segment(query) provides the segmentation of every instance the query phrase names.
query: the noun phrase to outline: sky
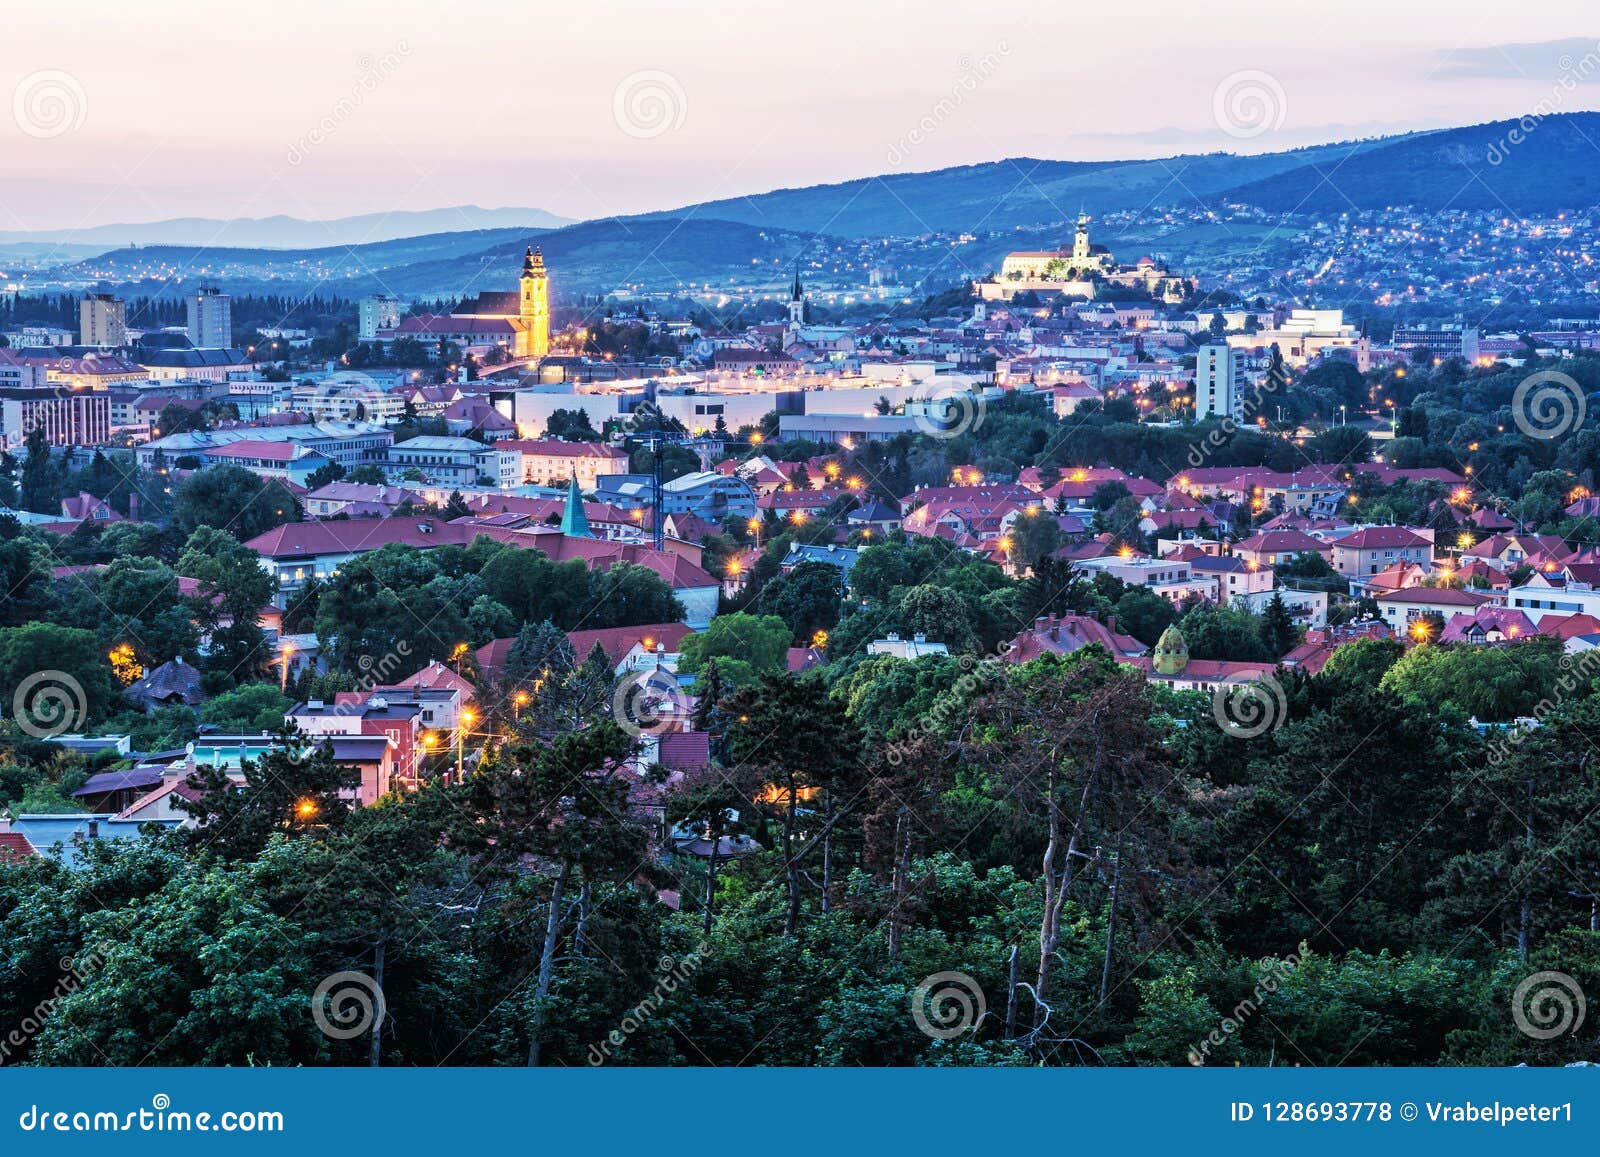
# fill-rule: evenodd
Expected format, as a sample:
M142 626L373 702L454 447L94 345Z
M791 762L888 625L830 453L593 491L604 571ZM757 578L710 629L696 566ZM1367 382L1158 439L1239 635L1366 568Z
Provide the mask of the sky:
M281 0L255 5L187 0L54 0L9 7L0 62L0 231L65 228L181 217L320 217L467 204L539 208L575 219L606 216L890 172L924 170L1014 156L1105 160L1219 150L1248 152L1515 117L1533 110L1600 109L1600 17L1591 0L1546 0L1510 8L1501 0L1226 1L1093 5L1054 0L739 0L566 0L457 0Z

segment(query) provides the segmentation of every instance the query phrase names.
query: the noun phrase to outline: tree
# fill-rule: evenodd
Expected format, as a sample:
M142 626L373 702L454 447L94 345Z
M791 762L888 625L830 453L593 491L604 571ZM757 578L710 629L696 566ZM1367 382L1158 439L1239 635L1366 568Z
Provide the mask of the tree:
M243 759L240 769L242 783L231 780L223 768L207 765L189 776L188 784L198 798L179 797L174 804L197 821L197 826L182 833L184 842L190 847L227 860L246 860L258 855L275 835L322 838L339 829L348 817L361 776L355 769L334 762L330 742L299 734L290 724L281 723L272 748L258 760Z
M180 482L174 491L173 524L186 536L205 526L226 531L241 541L247 541L281 524L299 521L302 515L297 499L279 481L263 479L242 467L222 466L198 472Z
M767 794L779 812L787 898L784 921L785 935L795 935L801 914L803 864L818 847L822 848L822 911L828 912L831 898L831 857L833 829L845 813L859 803L859 793L847 790L859 776L860 734L840 704L833 701L819 681L767 675L755 686L740 690L729 703L729 713L736 721L730 729L730 750L735 763L753 766L771 778L772 789ZM823 797L823 822L803 846L799 841L802 802L817 793Z
M1051 657L1020 672L974 706L981 728L973 730L969 752L1005 790L1014 791L1030 819L1043 825L1045 840L1039 881L1042 889L1037 965L1032 984L1023 984L1032 1005L1031 1028L1021 1032L1021 994L1015 989L1007 996L1007 1038L1023 1041L1030 1052L1042 1055L1066 1041L1061 1035L1071 1022L1052 1025L1055 982L1069 899L1079 894L1084 878L1114 879L1126 857L1147 865L1163 864L1176 852L1164 827L1166 812L1180 810L1183 797L1168 765L1169 755L1149 720L1148 692L1142 674L1120 667L1096 649L1086 649L1060 660ZM1108 927L1106 961L1110 969L1112 934ZM1114 885L1109 900L1118 901Z
M177 565L185 576L198 580L198 590L187 602L195 623L210 641L205 664L222 682L247 681L264 671L270 656L260 618L261 610L269 604L276 590L271 575L261 567L259 556L219 529L202 525L191 534Z
M36 426L28 432L25 440L26 456L22 468L20 488L20 500L24 510L40 514L59 515L61 508L61 477L53 464L49 444L41 426Z
M719 676L732 686L749 686L761 675L782 673L787 667L787 652L794 635L787 623L773 615L758 616L740 612L715 616L705 631L687 636L680 645L680 670L686 674L699 674L712 659L717 660Z
M41 622L0 630L0 699L8 708L6 714L31 734L45 733L52 735L81 730L91 722L105 717L116 698L115 684L106 655L92 631Z
M284 718L294 704L275 685L268 683L249 683L215 696L204 704L200 712L201 721L214 725L222 734L252 734L276 732L281 729Z
M1260 628L1262 641L1272 659L1279 659L1299 643L1299 632L1279 592L1275 592L1263 613Z
M798 564L786 575L779 576L766 585L757 604L760 614L779 617L787 624L797 645L808 645L817 632L831 630L839 621L840 605L844 590L840 568L824 561L809 561Z
M597 880L623 878L637 869L644 857L647 831L629 817L629 783L618 773L631 748L627 736L609 720L583 732L560 735L546 748L519 747L499 757L472 781L471 791L476 811L487 819L493 832L495 860L504 865L516 865L527 855L548 866L544 876L549 889L536 981L531 994L528 1057L530 1067L540 1064L543 1027L556 966L558 944L568 917L567 894L575 884L581 889Z

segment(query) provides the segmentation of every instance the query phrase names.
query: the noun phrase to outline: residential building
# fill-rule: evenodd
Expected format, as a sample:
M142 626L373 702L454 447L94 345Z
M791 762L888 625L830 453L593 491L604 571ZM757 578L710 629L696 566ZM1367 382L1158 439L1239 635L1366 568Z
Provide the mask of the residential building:
M215 287L203 287L187 297L187 335L193 346L203 348L224 348L233 346L233 334L231 312L231 297Z
M1245 417L1242 383L1242 368L1238 355L1232 347L1224 344L1213 344L1200 347L1196 357L1195 391L1196 421L1214 418L1241 420Z
M406 305L397 297L384 294L362 298L358 304L358 333L361 341L376 341L379 330L390 330L399 325Z
M1362 529L1333 540L1331 544L1332 567L1340 574L1350 578L1376 574L1400 562L1414 563L1427 568L1432 567L1433 545L1430 532L1422 533L1398 526L1379 526Z
M106 444L111 438L110 404L109 395L104 392L80 392L61 394L53 390L0 388L0 444L11 451L23 446L29 433L38 427L47 441L53 447L90 447Z
M80 301L80 341L82 345L106 349L119 348L127 344L125 305L122 300L110 294L89 294Z

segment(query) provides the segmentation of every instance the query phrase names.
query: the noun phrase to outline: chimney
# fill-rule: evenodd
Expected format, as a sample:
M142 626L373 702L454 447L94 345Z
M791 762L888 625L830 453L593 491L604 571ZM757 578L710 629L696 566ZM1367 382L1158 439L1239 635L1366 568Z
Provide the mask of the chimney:
M1115 633L1117 632L1117 623L1115 615L1112 615L1107 617L1105 625L1110 632Z
M88 822L87 827L87 837L90 839L96 839L99 835L99 820L91 818Z
M128 497L129 519L133 521L138 521L139 517L139 497L137 492L130 492Z

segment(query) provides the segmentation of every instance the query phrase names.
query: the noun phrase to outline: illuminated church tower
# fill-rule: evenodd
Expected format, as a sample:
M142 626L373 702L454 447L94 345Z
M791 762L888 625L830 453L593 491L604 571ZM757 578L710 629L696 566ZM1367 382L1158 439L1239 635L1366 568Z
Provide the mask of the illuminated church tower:
M521 339L525 344L521 352L522 356L543 357L548 355L550 322L549 303L549 282L540 250L531 246L526 254L520 280L520 316L524 329Z
M1073 252L1073 262L1080 268L1087 267L1091 257L1091 250L1088 231L1089 219L1086 213L1080 211L1075 234Z

